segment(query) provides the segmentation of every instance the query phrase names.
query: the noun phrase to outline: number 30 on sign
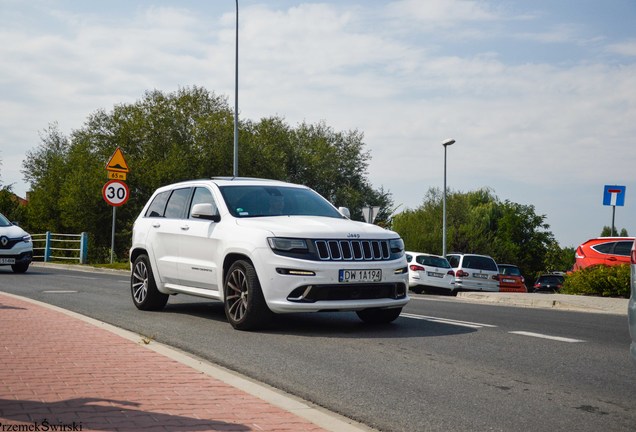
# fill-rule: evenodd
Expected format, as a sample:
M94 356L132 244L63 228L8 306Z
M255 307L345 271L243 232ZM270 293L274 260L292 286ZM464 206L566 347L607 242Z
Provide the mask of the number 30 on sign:
M104 186L102 190L102 194L104 199L109 205L114 206L120 206L127 202L130 194L128 186L124 182L117 180L109 180Z

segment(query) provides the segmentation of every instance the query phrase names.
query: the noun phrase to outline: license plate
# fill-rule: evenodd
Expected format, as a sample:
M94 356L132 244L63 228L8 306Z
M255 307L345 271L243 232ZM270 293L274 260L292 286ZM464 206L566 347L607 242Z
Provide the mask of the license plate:
M488 279L488 275L487 274L483 274L479 273L480 274L475 273L474 272L473 277L478 278L484 279Z
M504 278L503 280L502 278L502 282L507 283L513 283L517 282L513 279L508 279Z
M434 272L427 272L427 275L431 277L443 278L443 274L442 273Z
M339 282L345 282L349 283L354 282L378 282L382 280L382 270L348 270L340 269L339 272Z
M0 264L15 264L15 258L0 258Z

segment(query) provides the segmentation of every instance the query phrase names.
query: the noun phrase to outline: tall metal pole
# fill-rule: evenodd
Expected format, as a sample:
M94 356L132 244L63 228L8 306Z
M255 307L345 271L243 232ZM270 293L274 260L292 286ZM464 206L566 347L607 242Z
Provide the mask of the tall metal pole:
M447 229L446 224L446 207L447 185L447 176L446 172L447 166L447 146L455 143L455 139L446 139L442 144L444 147L444 171L443 194L443 221L442 256L446 256L447 251L446 244L446 233Z
M238 0L236 0L236 12L235 55L235 96L234 119L234 143L233 166L233 176L236 177L238 176L238 54L239 50L238 46L239 40L238 34L239 24L239 19Z
M611 232L610 236L615 236L615 211L616 207L614 204L612 207L612 217Z

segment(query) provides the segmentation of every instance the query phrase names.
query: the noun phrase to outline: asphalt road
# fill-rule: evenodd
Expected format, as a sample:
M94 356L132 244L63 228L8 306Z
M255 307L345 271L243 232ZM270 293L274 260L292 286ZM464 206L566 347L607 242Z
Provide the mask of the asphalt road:
M181 349L296 395L375 428L387 431L483 431L535 430L540 431L632 431L636 422L636 369L627 358L629 338L625 316L475 304L450 297L416 296L393 325L378 327L365 325L352 313L298 314L279 316L268 330L256 333L234 331L225 320L222 304L185 296L172 296L164 312L140 312L131 303L127 276L119 273L88 273L33 266L25 275L15 275L7 268L0 268L0 290L36 299L87 315Z

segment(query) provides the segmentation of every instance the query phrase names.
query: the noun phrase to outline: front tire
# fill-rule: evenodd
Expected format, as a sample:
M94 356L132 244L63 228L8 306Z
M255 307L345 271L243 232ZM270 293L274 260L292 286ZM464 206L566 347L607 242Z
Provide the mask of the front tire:
M392 308L390 309L367 309L361 310L356 312L359 318L366 323L371 324L387 324L392 322L398 318L403 308Z
M131 276L131 291L133 302L138 309L148 311L160 310L164 308L168 300L169 296L158 291L150 264L149 259L147 255L140 255L135 259Z
M15 273L24 273L28 270L29 266L30 263L26 262L28 263L23 263L15 264L11 265L12 271Z
M262 326L271 318L272 314L267 305L263 296L260 284L255 270L251 262L240 260L232 264L225 278L224 285L224 306L226 317L234 329L241 330L253 330Z
M415 286L410 288L411 291L417 294L422 294L424 290L423 287L419 286Z

